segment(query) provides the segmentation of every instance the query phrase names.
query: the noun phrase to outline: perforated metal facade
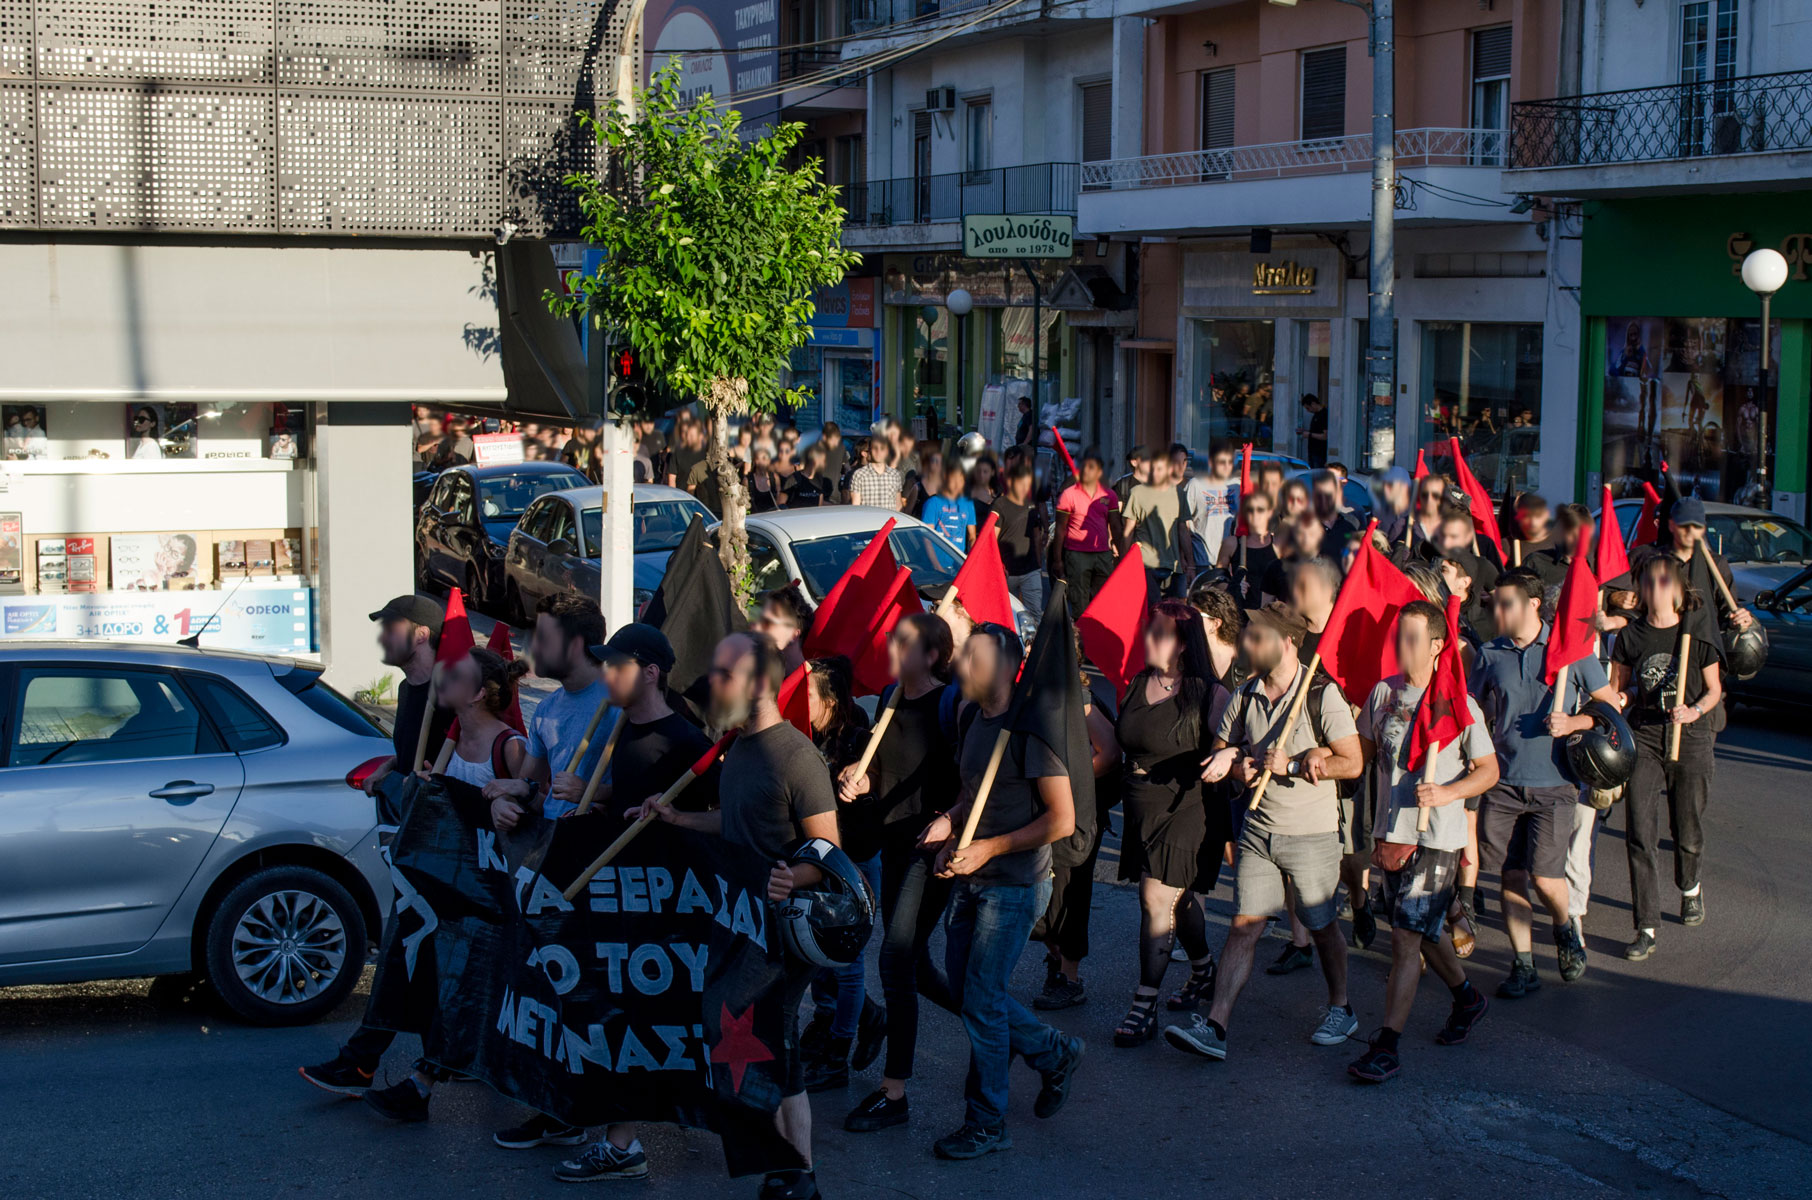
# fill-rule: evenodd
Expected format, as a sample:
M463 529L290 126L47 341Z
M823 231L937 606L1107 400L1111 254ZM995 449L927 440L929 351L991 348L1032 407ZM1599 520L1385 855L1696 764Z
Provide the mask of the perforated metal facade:
M506 221L526 236L571 233L578 215L559 180L569 171L597 169L599 152L572 115L608 89L623 25L618 0L33 0L0 0L0 229L91 230L458 238L490 235Z

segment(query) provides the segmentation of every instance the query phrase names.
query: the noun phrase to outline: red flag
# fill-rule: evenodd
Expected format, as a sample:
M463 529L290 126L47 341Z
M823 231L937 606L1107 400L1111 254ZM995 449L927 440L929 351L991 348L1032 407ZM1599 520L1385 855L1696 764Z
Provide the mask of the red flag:
M1239 496L1241 502L1252 490L1251 465L1252 443L1246 443L1242 445L1241 464L1241 474ZM1242 537L1247 535L1249 531L1243 513L1243 502L1240 514L1236 517L1235 536Z
M976 542L953 580L951 587L969 617L976 623L991 622L1012 630L1016 629L1009 588L995 530L998 523L998 514L990 512L977 534Z
M1643 481L1644 501L1632 537L1631 545L1639 546L1657 543L1659 539L1658 513L1662 499L1649 482Z
M889 545L889 538L896 522L890 517L823 599L815 614L812 629L805 639L804 651L808 658L841 655L854 659L865 645L872 628L871 622L893 584L898 567Z
M1458 483L1468 497L1476 531L1482 532L1496 548L1500 565L1509 563L1496 517L1496 510L1488 491L1472 472L1463 459L1459 438L1451 438L1451 451Z
M686 782L703 775L722 757L739 734L740 730L734 729L724 735L703 753L699 759L688 769ZM676 792L671 786L670 791Z
M1599 523L1599 533L1595 573L1601 587L1629 572L1630 566L1614 506L1611 488L1608 484L1604 486Z
M1449 596L1446 608L1446 640L1436 663L1433 678L1417 710L1411 733L1407 762L1410 771L1420 769L1431 746L1452 744L1472 722L1460 649L1461 643L1458 624L1460 603L1457 597Z
M1131 680L1143 665L1143 635L1148 618L1147 599L1147 581L1141 553L1135 547L1124 556L1075 623L1084 653L1102 672L1113 686L1115 697L1123 696Z
M783 680L778 696L778 706L782 716L808 737L812 737L809 702L809 664L803 663Z
M1418 484L1430 473L1426 463L1424 449L1418 449L1417 457L1413 474L1414 482Z
M1060 453L1071 478L1080 479L1080 474L1063 438L1056 426L1052 424L1051 428L1057 449Z
M510 627L501 621L494 625L493 630L487 642L487 648L496 653L507 662L513 661L514 655L510 635ZM519 732L526 732L518 695L512 702L509 708L502 716L505 724Z
M1595 653L1598 638L1592 624L1599 607L1599 583L1590 566L1590 532L1586 531L1562 585L1543 663L1544 681L1551 686L1565 667Z
M903 616L925 610L908 568L899 567L886 596L872 617L862 647L852 657L854 691L856 695L878 695L893 679L887 646L890 634Z
M465 657L476 644L463 595L458 586L449 590L436 656L437 665L456 662Z
M1371 538L1378 522L1373 520L1360 542L1317 647L1323 667L1352 702L1363 703L1379 680L1398 671L1395 649L1395 625L1400 608L1423 595L1397 567L1378 552Z

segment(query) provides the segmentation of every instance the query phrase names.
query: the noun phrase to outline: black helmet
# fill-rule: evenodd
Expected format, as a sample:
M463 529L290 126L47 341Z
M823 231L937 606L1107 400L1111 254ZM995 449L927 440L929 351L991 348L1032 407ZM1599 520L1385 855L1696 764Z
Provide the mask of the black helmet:
M1759 621L1753 621L1747 629L1726 628L1723 632L1723 643L1725 659L1731 673L1738 680L1748 680L1758 674L1765 664L1769 650L1769 640L1765 629Z
M1565 742L1569 763L1576 778L1591 788L1608 791L1620 787L1631 778L1636 761L1636 746L1631 728L1616 707L1602 701L1590 701L1581 712L1593 720L1591 728L1571 734Z
M779 922L787 947L796 957L820 967L843 967L860 960L874 921L875 901L855 864L842 850L823 838L807 839L788 856L789 865L808 864L821 871L823 879L811 887L796 889L779 907Z

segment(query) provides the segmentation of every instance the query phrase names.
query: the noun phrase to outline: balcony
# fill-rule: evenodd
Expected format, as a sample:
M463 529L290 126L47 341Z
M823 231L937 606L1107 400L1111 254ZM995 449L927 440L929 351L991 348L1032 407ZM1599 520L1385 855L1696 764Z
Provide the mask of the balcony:
M1078 228L1086 234L1200 234L1252 227L1337 228L1368 221L1372 142L1369 133L1341 137L1190 151L1082 164ZM1479 219L1488 209L1479 206L1500 198L1499 175L1507 159L1508 131L1491 129L1419 128L1396 131L1395 162L1399 177L1398 220L1409 224ZM1294 180L1317 179L1317 186L1303 187Z
M1075 214L1082 167L1076 163L1053 162L975 171L878 180L849 186L843 195L847 212L845 243L853 248L879 248L885 246L912 246L961 241L957 226L966 214Z
M1812 72L1807 70L1522 102L1513 105L1510 168L1504 184L1516 190L1582 196L1741 188L1804 178L1812 168Z

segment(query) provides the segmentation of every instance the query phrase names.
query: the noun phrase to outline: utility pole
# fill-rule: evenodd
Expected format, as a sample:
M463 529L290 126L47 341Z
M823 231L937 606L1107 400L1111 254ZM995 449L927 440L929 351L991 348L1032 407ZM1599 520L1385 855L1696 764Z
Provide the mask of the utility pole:
M1364 455L1368 469L1381 470L1395 459L1396 377L1394 226L1396 183L1394 156L1394 0L1372 0L1369 5L1353 0L1341 0L1369 12L1369 50L1373 66L1371 218L1368 283L1367 393L1363 401ZM1391 430L1386 454L1378 434L1384 429Z

